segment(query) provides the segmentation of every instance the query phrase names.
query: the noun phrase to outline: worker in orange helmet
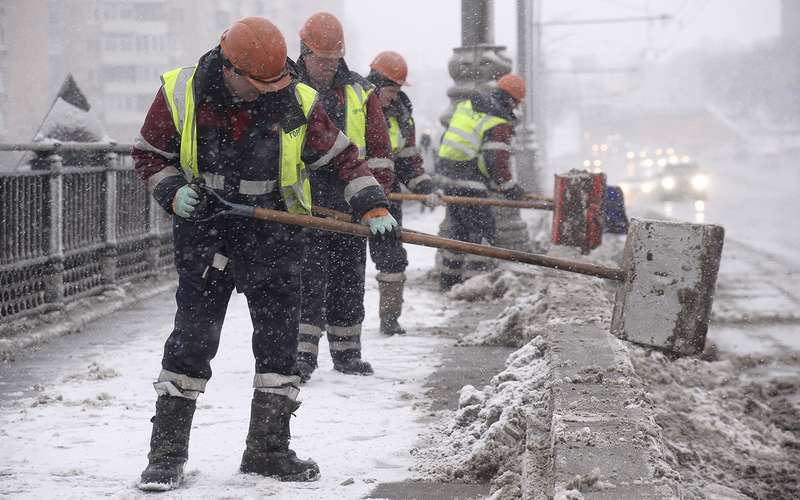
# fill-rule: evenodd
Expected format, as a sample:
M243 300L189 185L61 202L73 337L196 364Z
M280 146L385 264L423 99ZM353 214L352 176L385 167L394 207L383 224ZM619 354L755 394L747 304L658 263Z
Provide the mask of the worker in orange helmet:
M498 80L495 88L458 103L442 138L438 154L438 167L445 193L453 196L487 197L490 191L500 191L507 199L518 200L524 198L526 193L512 177L510 160L512 151L511 143L516 119L514 111L525 98L525 82L519 75L507 74ZM447 205L447 223L442 226L441 236L468 242L479 243L484 239L491 244L495 239L495 218L491 207ZM464 254L440 250L443 269L440 275L440 289L447 290L467 277L471 270L465 268Z
M364 311L366 240L355 236L308 230L306 256L303 262L303 299L298 344L298 364L303 380L308 380L317 365L318 343L323 331L327 333L334 369L345 374L372 375L372 364L362 359L361 336ZM330 13L320 12L309 17L300 31L301 53L297 61L299 80L317 90L320 100L328 114L343 134L342 142L350 141L358 147L359 159L364 159L385 193L390 192L394 184L394 163L391 158L391 146L380 101L372 84L360 75L349 70L344 59L345 49L344 31L339 20ZM311 173L311 186L316 204L341 211L350 211L347 202L351 190L340 188L341 180L330 174L329 168ZM386 206L368 212L375 222L381 224L387 234L394 235L398 224Z
M400 192L401 183L414 193L430 195L426 203L429 207L440 203L439 194L435 189L431 177L424 172L422 155L416 145L416 134L412 104L407 94L400 89L407 84L408 66L402 55L393 51L385 51L378 54L369 66L371 70L367 78L376 87L386 119L391 143L395 169L395 180L391 192ZM406 252L400 239L391 239L378 242L370 242L370 254L378 270L380 331L385 335L406 334L405 330L398 322L402 309L406 268L408 264ZM402 202L391 202L390 212L402 225Z
M290 416L297 410L300 379L296 362L299 314L302 291L300 267L304 252L303 235L298 227L228 215L209 219L210 191L237 203L309 215L312 207L311 191L306 174L308 169L329 169L357 218L375 230L387 231L386 223L376 225L372 213L385 212L389 201L363 161L359 160L358 148L346 138L328 116L314 89L293 78L282 33L267 18L249 17L236 22L222 34L220 44L201 57L195 66L177 68L162 74L162 83L150 108L133 151L135 171L164 210L172 216L176 269L178 274L177 309L173 329L165 343L161 371L154 385L157 395L147 466L137 486L144 490L170 490L181 485L196 401L206 388L232 289L245 293L253 325L252 346L255 359L254 391L251 405L250 424L240 470L286 481L310 481L319 478L319 468L313 460L300 460L290 448Z

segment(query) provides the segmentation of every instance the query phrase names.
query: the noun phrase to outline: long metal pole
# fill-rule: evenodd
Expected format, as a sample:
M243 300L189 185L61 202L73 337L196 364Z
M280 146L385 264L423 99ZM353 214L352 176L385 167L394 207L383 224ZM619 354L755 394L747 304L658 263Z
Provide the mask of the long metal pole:
M546 78L546 67L542 45L542 33L541 20L542 0L533 2L532 11L532 56L533 62L531 70L534 75L534 84L533 91L535 99L531 104L536 133L536 147L540 165L546 162L548 133L547 127L546 102L547 83Z
M534 54L535 45L533 40L534 20L533 14L534 0L517 0L517 72L525 79L526 91L526 98L523 104L522 120L518 133L521 149L515 156L520 182L527 191L539 191L540 164L536 140L536 126L535 107L539 97L536 88L536 81L537 75L534 70L535 65Z

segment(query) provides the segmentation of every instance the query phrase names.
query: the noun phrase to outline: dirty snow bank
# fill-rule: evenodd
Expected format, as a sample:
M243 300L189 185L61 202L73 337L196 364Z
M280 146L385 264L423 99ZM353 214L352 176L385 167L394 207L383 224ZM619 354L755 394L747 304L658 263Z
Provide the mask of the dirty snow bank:
M497 318L480 322L476 330L460 339L461 345L495 345L522 346L554 325L565 324L606 323L610 321L612 306L610 290L600 279L550 271L540 271L533 273L521 273L500 269L487 274L477 276L457 287L450 294L451 298L481 297L472 300L484 300L498 296L497 290L508 290L502 297L516 298Z
M767 359L755 359L744 356L732 356L710 362L688 358L671 360L660 353L635 347L630 350L635 369L648 386L648 395L654 404L656 421L662 429L667 460L681 475L687 498L795 498L800 488L800 377L796 374L779 378L755 377Z
M507 358L505 369L494 377L488 385L479 390L469 384L460 390L459 409L448 418L440 421L427 431L422 441L432 442L434 446L412 450L416 460L415 470L425 478L439 481L486 482L492 481L493 498L519 498L522 456L525 447L526 423L526 408L541 406L547 394L547 384L550 378L550 364L547 354L547 345L542 337L536 337Z
M500 299L514 300L498 318L481 322L476 330L459 341L464 345L505 345L519 347L546 331L548 327L560 324L606 323L610 321L613 304L613 289L615 284L598 278L521 264L506 264L491 272L478 275L455 287L448 294L448 298L473 302ZM553 247L547 255L617 267L624 247L624 239L608 235L605 243L588 256L584 256L576 249L564 247Z

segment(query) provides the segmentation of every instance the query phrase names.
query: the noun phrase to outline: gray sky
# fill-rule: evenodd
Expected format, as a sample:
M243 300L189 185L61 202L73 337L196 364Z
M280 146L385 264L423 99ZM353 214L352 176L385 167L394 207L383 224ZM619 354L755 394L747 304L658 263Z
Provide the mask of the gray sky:
M748 45L777 36L780 30L780 0L542 0L543 21L630 17L663 14L673 16L669 22L609 24L590 26L546 26L543 33L544 54L548 68L567 69L591 57L596 68L638 66L645 68L665 61L678 52L695 47L729 48ZM395 50L405 55L410 67L409 80L413 85L405 89L415 104L418 127L436 127L437 119L444 107L445 91L451 81L446 69L453 47L460 45L460 0L406 0L402 2L383 0L345 0L345 33L347 40L347 59L352 69L367 74L369 63L378 51ZM516 0L495 0L495 43L507 46L509 56L514 57L516 50Z
M542 3L544 21L594 18L642 16L665 13L675 18L667 23L637 23L576 27L547 27L543 36L551 64L568 64L573 56L595 55L615 64L623 64L637 58L642 50L650 49L652 54L664 58L675 52L695 47L747 45L780 34L780 1L776 0L550 0ZM460 0L406 0L402 2L374 0L369 2L348 0L346 6L348 29L358 29L358 44L349 46L348 59L354 68L363 71L378 50L393 49L403 53L410 62L412 80L415 67L445 67L452 50L460 41ZM516 39L515 0L496 0L496 43L508 46L511 54L515 51Z

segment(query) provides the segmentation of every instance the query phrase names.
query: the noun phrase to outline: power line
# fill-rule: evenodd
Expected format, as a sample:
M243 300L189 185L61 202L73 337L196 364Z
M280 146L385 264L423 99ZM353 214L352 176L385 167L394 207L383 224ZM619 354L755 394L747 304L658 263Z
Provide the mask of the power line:
M583 25L606 24L623 23L640 22L667 21L673 18L668 14L661 14L656 16L643 16L635 17L613 18L583 19L559 21L550 21L536 24L541 27L554 26Z
M634 73L642 70L638 67L623 67L619 68L589 68L567 69L549 69L545 70L545 73L554 74L596 74L619 73Z

